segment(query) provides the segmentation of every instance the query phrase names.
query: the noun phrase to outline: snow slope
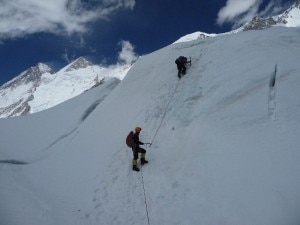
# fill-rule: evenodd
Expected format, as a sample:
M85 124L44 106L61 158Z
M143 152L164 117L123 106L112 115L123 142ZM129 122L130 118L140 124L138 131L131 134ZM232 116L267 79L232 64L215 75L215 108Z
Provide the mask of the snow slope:
M138 60L120 84L111 81L49 110L27 116L0 120L0 181L0 225L107 224L113 225L120 224L140 225L145 224L216 225L298 225L300 221L299 211L300 205L300 139L299 63L298 58L300 51L300 28L275 27L264 31L252 31L174 44L142 57ZM132 152L125 145L125 138L128 132L137 125L142 127L141 140L153 143L151 147L146 147L149 163L138 173L131 170ZM193 60L186 76L179 80L174 62L178 55L191 56ZM275 76L275 86L270 82Z

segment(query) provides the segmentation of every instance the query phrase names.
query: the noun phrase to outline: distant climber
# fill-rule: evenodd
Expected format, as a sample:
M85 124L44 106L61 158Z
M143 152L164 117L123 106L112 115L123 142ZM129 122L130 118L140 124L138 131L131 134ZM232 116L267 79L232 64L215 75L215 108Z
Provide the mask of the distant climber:
M149 144L151 143L144 143L139 140L139 136L141 129L140 127L136 127L135 129L135 133L134 133L131 131L127 137L126 142L128 146L132 148L133 153L132 168L135 171L139 171L139 169L137 165L137 161L139 157L139 153L141 153L141 157L140 158L141 166L149 162L145 159L146 151L146 150L140 147L140 145Z
M191 58L189 62L186 57L182 56L181 56L179 57L175 60L175 62L177 65L178 73L178 77L181 78L181 76L186 74L186 65L187 63L191 63Z

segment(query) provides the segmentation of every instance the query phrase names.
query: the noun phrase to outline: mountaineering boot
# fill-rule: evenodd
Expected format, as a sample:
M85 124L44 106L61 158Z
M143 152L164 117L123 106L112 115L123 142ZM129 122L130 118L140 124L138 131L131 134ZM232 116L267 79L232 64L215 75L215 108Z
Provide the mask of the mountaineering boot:
M139 169L137 166L137 160L133 159L132 162L132 170L137 171L138 173Z
M182 69L183 71L182 67L178 72L178 77L181 78L183 74L182 71L183 73Z
M149 162L143 158L141 160L141 165L143 165Z
M179 70L178 75L178 77L181 78L181 72Z
M143 165L149 162L145 159L145 153L142 153L141 156L141 165Z
M135 165L132 167L132 170L137 171L137 172L140 171L138 167Z

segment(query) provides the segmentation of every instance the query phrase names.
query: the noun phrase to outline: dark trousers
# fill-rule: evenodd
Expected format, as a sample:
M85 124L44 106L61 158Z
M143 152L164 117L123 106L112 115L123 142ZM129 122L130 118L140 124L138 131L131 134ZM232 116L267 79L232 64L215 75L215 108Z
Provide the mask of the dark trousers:
M134 160L138 160L138 153L140 153L145 154L146 152L146 150L142 148L138 147L134 147L136 148L132 148Z
M178 73L183 73L183 75L186 71L186 66L183 64L177 64Z

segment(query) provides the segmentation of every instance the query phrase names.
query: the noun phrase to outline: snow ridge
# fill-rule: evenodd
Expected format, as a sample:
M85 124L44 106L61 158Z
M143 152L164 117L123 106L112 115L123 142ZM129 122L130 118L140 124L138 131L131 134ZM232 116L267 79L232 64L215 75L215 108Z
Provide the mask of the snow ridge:
M195 32L191 34L186 35L182 37L173 43L173 44L183 42L211 37L221 36L245 31L254 30L260 30L269 28L273 26L278 25L289 27L299 27L300 25L300 4L299 0L297 0L292 6L283 13L281 15L264 18L262 18L258 16L256 16L249 22L237 29L229 32L218 34L209 34L202 32Z

